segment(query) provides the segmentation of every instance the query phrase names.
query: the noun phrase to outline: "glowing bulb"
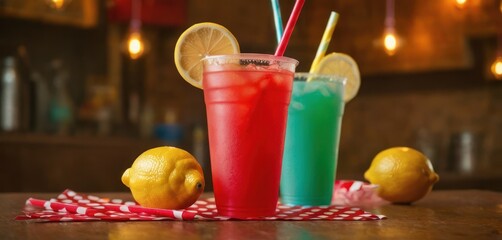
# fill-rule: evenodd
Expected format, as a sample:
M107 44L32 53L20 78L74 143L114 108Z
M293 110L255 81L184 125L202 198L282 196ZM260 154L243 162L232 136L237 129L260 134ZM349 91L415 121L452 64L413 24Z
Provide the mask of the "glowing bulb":
M66 6L70 0L47 0L48 5L53 8L59 10Z
M398 41L397 38L393 32L387 32L384 37L384 46L385 50L388 55L392 55L394 54L396 50L398 45Z
M491 66L491 70L492 74L497 78L495 79L502 79L502 57L497 57L497 58L493 63Z
M129 54L132 59L136 59L140 57L144 52L145 48L145 46L140 34L136 32L130 34L127 44Z
M465 5L467 1L468 0L456 0L456 6L459 8L463 8Z

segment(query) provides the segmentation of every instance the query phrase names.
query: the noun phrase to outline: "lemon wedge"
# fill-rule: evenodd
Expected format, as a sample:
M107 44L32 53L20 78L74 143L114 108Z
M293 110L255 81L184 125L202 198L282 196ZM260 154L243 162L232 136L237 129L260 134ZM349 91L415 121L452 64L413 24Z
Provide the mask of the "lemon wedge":
M346 78L346 82L344 90L344 102L348 102L356 96L361 84L360 75L359 69L357 64L352 57L346 54L340 53L331 53L322 58L321 60L314 69L314 73L329 75L337 75Z
M240 52L239 45L236 39L230 31L224 27L218 24L209 22L204 22L193 25L182 33L176 44L174 52L174 59L176 67L178 71L185 81L198 88L202 89L202 78L203 64L201 60L205 57L211 55L217 55L236 54Z

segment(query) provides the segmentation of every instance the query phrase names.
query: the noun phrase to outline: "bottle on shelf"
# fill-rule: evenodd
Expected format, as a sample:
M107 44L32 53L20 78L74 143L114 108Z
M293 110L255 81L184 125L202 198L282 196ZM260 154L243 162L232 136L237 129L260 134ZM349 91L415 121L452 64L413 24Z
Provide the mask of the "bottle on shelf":
M49 102L49 118L52 131L57 134L65 135L70 134L73 123L73 101L69 92L67 84L68 78L68 73L62 67L62 63L56 59L53 63L54 77L53 77L51 98Z
M3 61L2 73L1 78L1 85L0 120L1 130L9 132L18 130L19 126L19 113L20 115L19 102L20 101L19 92L20 82L19 75L16 69L16 61L14 57L8 55Z

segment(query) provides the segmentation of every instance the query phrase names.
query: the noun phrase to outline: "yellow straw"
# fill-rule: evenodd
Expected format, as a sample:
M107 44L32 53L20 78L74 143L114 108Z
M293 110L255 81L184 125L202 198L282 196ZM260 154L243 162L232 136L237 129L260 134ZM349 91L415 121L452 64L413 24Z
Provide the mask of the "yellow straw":
M311 74L313 72L316 66L325 55L326 52L328 48L333 33L338 20L339 15L334 11L332 11L329 18L328 22L323 35L319 46L315 57L312 63L310 70Z

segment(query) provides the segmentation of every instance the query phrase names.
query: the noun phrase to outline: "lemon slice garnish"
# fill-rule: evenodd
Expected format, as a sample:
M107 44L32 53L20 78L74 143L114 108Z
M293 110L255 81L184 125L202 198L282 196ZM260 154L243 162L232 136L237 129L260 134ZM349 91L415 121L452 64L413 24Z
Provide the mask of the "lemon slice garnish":
M236 39L230 31L221 25L209 22L204 22L193 25L182 33L177 42L175 48L174 57L176 68L185 81L198 88L202 89L202 78L203 64L201 60L205 57L211 55L217 55L236 54L240 52L238 43Z
M328 75L335 75L347 78L344 90L344 102L348 102L356 96L361 84L360 75L359 69L357 63L348 55L341 53L332 53L322 58L313 71L316 73Z

